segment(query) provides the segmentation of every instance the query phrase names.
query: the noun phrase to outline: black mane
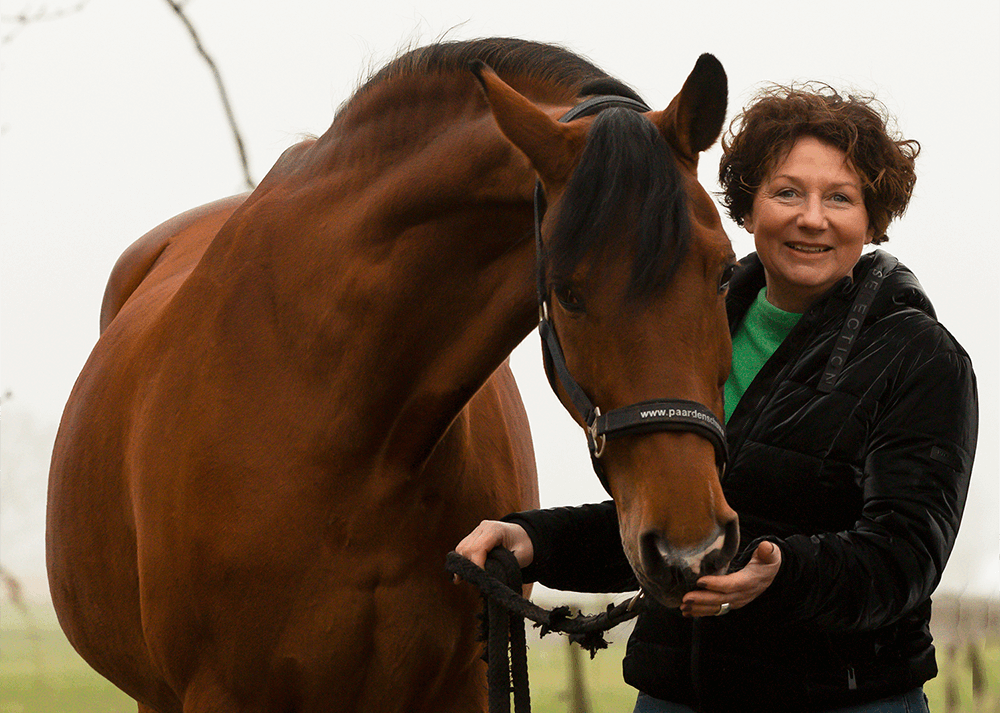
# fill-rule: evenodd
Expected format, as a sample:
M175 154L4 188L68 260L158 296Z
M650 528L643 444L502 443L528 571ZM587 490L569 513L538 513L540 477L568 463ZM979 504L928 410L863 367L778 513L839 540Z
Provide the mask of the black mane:
M454 71L467 71L471 61L479 59L500 75L523 76L551 82L573 89L579 97L599 93L619 95L641 100L634 90L605 72L584 58L558 46L513 38L484 38L473 40L440 42L408 51L388 63L368 79L355 96L365 93L374 87L399 76Z
M545 257L553 285L565 284L586 255L599 256L610 247L633 258L630 283L626 291L632 299L651 295L669 282L686 254L689 238L689 227L685 196L680 176L669 147L657 128L642 114L626 108L609 108L598 114L589 132L586 147L567 187L557 215Z

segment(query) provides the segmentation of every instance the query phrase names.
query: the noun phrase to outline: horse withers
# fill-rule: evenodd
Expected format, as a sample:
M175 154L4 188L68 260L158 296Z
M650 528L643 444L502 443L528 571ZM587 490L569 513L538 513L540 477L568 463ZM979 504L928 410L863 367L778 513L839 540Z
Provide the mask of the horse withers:
M126 251L112 273L101 314L102 333L69 398L55 445L50 476L47 549L51 593L62 627L82 657L149 711L464 711L485 706L484 669L475 640L476 596L443 573L444 554L479 521L537 505L537 484L525 413L505 360L537 322L532 193L540 176L549 202L541 237L555 297L552 318L573 376L603 409L663 395L699 401L719 415L729 339L718 285L732 254L711 201L695 179L696 156L718 135L725 103L724 74L697 69L667 111L556 120L591 93L631 95L631 90L566 50L519 40L495 39L432 45L404 54L374 75L342 108L326 134L288 149L255 191L191 211L155 229ZM721 496L712 445L693 432L658 432L610 439L601 459L619 507L623 539L645 589L669 602L684 574L735 520ZM559 227L565 215L587 215L597 230ZM666 170L673 188L662 194L646 183Z

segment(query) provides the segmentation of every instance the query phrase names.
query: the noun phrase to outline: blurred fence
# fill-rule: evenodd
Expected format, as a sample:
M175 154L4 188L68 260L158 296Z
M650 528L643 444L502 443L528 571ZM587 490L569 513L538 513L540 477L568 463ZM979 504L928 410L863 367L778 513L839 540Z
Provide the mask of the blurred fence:
M933 610L931 626L935 641L943 645L966 642L970 640L985 641L991 643L1000 643L1000 595L990 598L962 595L936 594L933 599Z
M931 627L938 653L939 677L944 690L943 713L1000 713L1000 645L1000 596L989 598L960 595L939 595L934 598Z
M937 652L939 676L925 686L933 713L1000 713L1000 595L992 597L946 594L936 594L934 598L931 626ZM574 646L569 648L568 660L560 658L561 673L554 684L561 692L559 705L550 708L543 705L542 710L564 713L594 713L604 710L625 710L625 708L607 708L594 704L594 693L608 682L598 676L583 652ZM629 624L616 633L614 650L598 655L620 659L625 650L623 644L631 628ZM566 602L566 597L581 596L543 590L539 592L543 607ZM593 601L586 601L581 608L587 611L601 611L610 600L594 597ZM620 677L620 672L613 669L611 676Z

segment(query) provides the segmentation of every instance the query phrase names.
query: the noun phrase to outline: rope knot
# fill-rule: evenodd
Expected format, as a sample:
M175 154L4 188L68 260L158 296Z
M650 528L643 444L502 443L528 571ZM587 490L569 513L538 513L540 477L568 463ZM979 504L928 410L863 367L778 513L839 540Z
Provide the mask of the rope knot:
M637 616L645 602L638 597L618 605L609 605L606 611L592 616L573 614L568 606L560 606L550 610L543 609L521 596L522 578L516 559L510 551L499 547L489 552L485 570L455 552L447 554L446 570L479 588L484 600L484 609L481 617L480 640L488 641L484 658L488 663L489 713L510 713L510 690L514 691L515 713L531 713L527 676L527 649L524 630L524 618L530 619L540 631L540 637L552 632L566 633L570 639L588 651L593 659L598 650L608 648L603 632Z

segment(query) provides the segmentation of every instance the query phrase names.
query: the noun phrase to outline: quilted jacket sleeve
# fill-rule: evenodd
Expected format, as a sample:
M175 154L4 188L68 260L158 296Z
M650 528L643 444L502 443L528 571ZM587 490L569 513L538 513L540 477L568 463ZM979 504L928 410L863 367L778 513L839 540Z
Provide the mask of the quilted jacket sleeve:
M535 554L533 563L522 571L526 581L537 581L548 587L566 591L591 592L618 592L636 590L638 586L622 549L618 527L617 516L613 500L602 503L572 507L564 507L513 514L503 519L518 524L525 528L531 538Z
M862 482L863 512L852 530L774 540L782 550L782 567L771 586L754 604L790 624L830 631L863 631L891 624L928 599L939 582L957 535L969 485L978 424L976 384L971 362L963 351L941 350L917 364L902 379L885 403L869 437Z

